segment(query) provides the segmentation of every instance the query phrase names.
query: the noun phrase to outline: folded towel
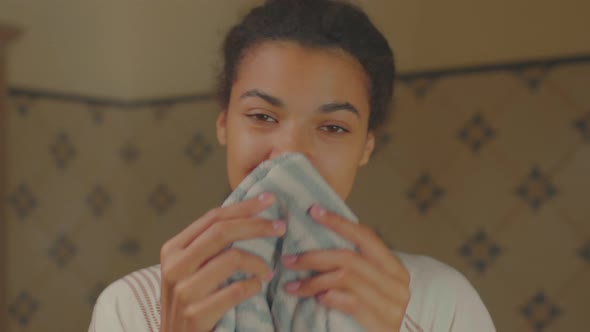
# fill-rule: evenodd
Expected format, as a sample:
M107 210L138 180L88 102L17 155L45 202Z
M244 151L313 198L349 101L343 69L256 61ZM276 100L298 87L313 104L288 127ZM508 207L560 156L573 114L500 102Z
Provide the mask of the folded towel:
M352 318L338 311L329 309L317 303L314 297L304 298L293 296L284 291L284 285L289 282L304 279L314 275L313 271L294 271L286 269L281 262L281 256L300 254L310 250L346 248L356 250L353 244L316 222L309 216L308 211L313 204L317 204L355 223L359 220L311 164L302 153L288 153L263 162L246 177L221 206L225 206L254 197L263 192L272 192L276 199L273 205L258 216L274 220L287 220L287 233L281 238L262 238L233 242L232 247L260 256L277 272L270 283L264 283L259 294L243 302L225 314L216 327L216 332L264 332L269 331L292 332L332 332L359 331L363 330ZM227 284L249 277L241 273L237 273L228 280Z

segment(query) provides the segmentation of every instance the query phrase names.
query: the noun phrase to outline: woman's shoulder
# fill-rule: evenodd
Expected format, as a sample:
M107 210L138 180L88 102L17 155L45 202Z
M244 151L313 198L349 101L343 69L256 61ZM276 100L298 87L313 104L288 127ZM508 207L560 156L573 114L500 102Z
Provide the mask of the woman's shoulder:
M89 331L137 331L141 330L150 331L155 331L159 330L160 315L160 284L161 278L160 265L155 265L132 272L113 282L102 291L95 304Z
M137 270L130 273L113 282L102 292L101 296L108 299L117 300L127 299L130 295L142 302L148 301L154 298L159 299L161 276L160 265L158 264Z
M458 332L469 331L495 331L491 318L479 295L470 282L461 272L446 264L429 256L417 255L394 251L409 272L411 278L410 285L411 298L406 312L408 320L423 330L434 331L454 331Z
M443 286L455 288L462 288L470 286L469 282L462 273L449 265L429 256L413 254L398 251L394 251L410 274L411 278L411 288L427 289L439 286Z

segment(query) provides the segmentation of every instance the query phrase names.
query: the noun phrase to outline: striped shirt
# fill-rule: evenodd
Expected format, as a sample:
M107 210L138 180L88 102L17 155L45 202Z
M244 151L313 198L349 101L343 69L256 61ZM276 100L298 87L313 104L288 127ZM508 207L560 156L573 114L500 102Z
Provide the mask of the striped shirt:
M423 331L442 332L496 332L490 316L478 293L461 273L449 266L429 257L395 252L409 272L411 277L410 286L411 297L402 323L401 332L419 332ZM100 295L95 305L90 325L89 332L158 332L160 327L160 289L161 273L159 264L130 273L109 285Z

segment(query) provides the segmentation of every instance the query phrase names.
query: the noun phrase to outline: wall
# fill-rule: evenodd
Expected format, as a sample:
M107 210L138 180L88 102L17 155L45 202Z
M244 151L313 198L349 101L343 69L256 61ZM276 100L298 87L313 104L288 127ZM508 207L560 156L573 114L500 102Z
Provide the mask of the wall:
M397 115L372 163L362 170L350 203L366 223L375 227L396 249L435 256L457 268L476 286L490 309L500 331L532 330L535 321L549 331L580 330L587 320L590 243L588 192L590 105L586 91L590 78L588 59L492 66L484 70L439 72L443 69L590 53L587 41L589 2L580 0L552 1L501 0L487 3L457 0L443 2L359 1L393 44L401 72L425 71L400 77L397 99ZM160 244L226 195L227 185L213 181L223 177L223 152L214 143L212 127L216 106L207 98L217 62L219 41L227 27L256 0L208 1L102 1L98 2L6 0L0 2L0 20L20 25L26 32L11 50L8 73L12 91L8 118L9 162L5 164L8 199L4 200L10 249L8 283L10 331L85 330L95 296L108 283L134 269L156 263ZM187 98L150 103L146 98L187 94ZM62 319L67 310L73 319ZM162 200L151 201L158 192Z
M6 173L7 129L7 98L6 77L5 73L7 64L7 56L8 46L18 35L18 29L8 25L0 24L0 197L5 198L6 194L5 190L7 181ZM7 238L7 215L5 209L6 205L0 202L0 331L6 330L8 325L7 312L7 283L6 279L7 273L7 253L8 249Z
M197 1L178 0L168 1L123 1L109 0L90 2L67 0L44 1L26 0L3 0L0 4L0 19L22 26L26 32L14 49L9 75L11 85L98 96L128 99L140 99L197 92L209 93L218 62L220 41L227 28L257 0ZM508 0L481 2L458 0L440 2L416 1L367 0L359 1L390 41L395 50L399 69L404 72L431 70L590 53L586 33L590 28L586 13L590 12L590 2L581 0L550 1Z
M588 326L587 310L590 297L590 210L588 206L590 157L590 58L585 58L403 76L398 81L395 118L381 137L374 158L361 172L349 203L365 223L374 227L395 250L432 256L458 269L472 282L486 303L500 331L578 331ZM217 107L206 98L132 107L89 104L83 100L13 89L8 116L8 199L10 332L59 330L72 331L86 330L95 298L107 284L135 269L157 263L161 244L211 207L221 203L228 193L224 167L224 151L215 143L214 124Z

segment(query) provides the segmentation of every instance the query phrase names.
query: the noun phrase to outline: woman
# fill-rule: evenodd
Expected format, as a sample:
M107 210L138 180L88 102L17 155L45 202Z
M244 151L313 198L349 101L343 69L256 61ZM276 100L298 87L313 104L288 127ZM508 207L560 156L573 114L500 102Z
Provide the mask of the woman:
M367 163L375 145L374 132L384 120L392 97L394 76L393 55L386 40L360 9L342 1L314 0L269 1L253 10L227 34L223 48L224 62L218 89L222 110L216 123L218 140L227 150L227 172L232 190L260 163L286 152L303 153L340 197L345 201L352 188L358 168ZM261 219L255 217L273 203L273 193L265 193L258 198L211 210L162 246L160 265L135 272L110 285L101 295L96 304L90 329L97 331L212 331L223 314L243 301L259 293L262 281L271 280L273 272L260 257L233 249L223 250L237 240L284 235L286 227L283 221ZM312 251L297 257L283 257L283 264L289 268L320 272L313 277L288 284L285 289L293 295L304 297L315 296L321 305L346 313L368 331L495 331L488 312L473 288L463 276L451 268L430 258L393 252L366 226L349 222L319 206L314 206L310 215L320 223L356 245L360 252L341 250ZM226 287L218 287L236 272L250 273L253 278L233 283Z

